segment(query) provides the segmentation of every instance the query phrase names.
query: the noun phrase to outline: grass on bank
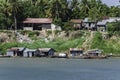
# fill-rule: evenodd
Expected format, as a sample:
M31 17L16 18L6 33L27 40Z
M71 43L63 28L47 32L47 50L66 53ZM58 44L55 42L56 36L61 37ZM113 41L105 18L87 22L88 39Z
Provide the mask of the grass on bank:
M58 39L54 40L47 43L43 40L42 39L40 40L36 40L35 42L31 43L20 43L16 42L6 43L0 45L0 51L1 49L2 53L6 53L6 50L12 47L25 47L33 49L42 48L47 48L45 47L49 48L53 48L58 52L62 52L70 50L68 49L70 48L79 47L79 49L84 41L84 39L80 38L76 38L78 39L68 39L70 40Z
M4 43L0 43L0 52L2 53L6 53L6 50L12 47L25 47L33 49L42 48L47 48L45 47L53 48L58 52L68 52L69 48L77 48L75 47L81 48L83 43L84 43L85 40L87 35L89 35L89 33L87 33L87 34L83 32L82 35L79 36L78 33L76 37L75 38L76 33L74 36L73 34L71 38L65 37L67 38L57 38L52 41L50 41L47 43L43 40L45 39L38 39L34 41L36 42L30 43L20 43L16 42ZM102 34L99 32L95 32L95 34L90 45L91 47L89 48L93 49L97 49L96 48L103 50L105 54L109 53L120 54L120 38L118 37L113 37L112 39L112 37L108 39L104 39L102 38Z
M103 50L105 54L113 53L114 54L120 54L120 38L119 37L116 39L110 39L112 38L108 39L104 39L102 38L102 34L100 32L96 32L96 33L92 41L91 48L92 49L97 48Z

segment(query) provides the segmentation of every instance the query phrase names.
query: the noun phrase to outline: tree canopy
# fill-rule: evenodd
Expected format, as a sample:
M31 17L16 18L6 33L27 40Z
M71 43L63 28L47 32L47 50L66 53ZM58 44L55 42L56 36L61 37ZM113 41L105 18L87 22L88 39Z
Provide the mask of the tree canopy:
M112 6L110 7L103 3L102 2L101 0L70 0L72 1L64 0L0 0L0 28L3 29L8 29L12 27L10 26L14 26L14 28L17 28L17 23L19 23L26 18L30 17L37 18L51 18L53 19L55 24L61 25L65 22L67 22L71 19L84 19L85 17L89 17L94 20L99 19L99 20L103 18L102 17L106 16L115 17L120 17L120 7L118 6Z

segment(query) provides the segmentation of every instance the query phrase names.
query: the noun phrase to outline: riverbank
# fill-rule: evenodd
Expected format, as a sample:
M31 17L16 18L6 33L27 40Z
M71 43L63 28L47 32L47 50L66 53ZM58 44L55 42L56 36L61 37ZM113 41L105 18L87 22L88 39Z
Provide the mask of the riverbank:
M19 31L20 34L29 35L28 37L33 40L32 41L31 43L30 43L14 41L15 40L10 40L10 39L15 38L11 35L8 35L11 32L10 31L8 32L5 31L0 33L6 33L8 34L5 34L9 36L5 37L5 39L8 39L8 40L5 40L8 42L2 42L0 44L0 53L5 54L7 49L11 48L12 47L26 47L31 49L44 48L53 48L57 51L56 52L68 53L70 48L81 48L85 49L85 51L89 49L97 49L95 48L102 50L103 50L104 55L109 55L109 53L114 53L116 56L119 52L120 54L119 44L120 46L120 38L118 37L113 36L113 37L105 39L103 38L103 34L99 32L95 31L87 31L80 30L76 31L70 31L66 32L62 31L58 31L54 32L57 34L54 34L54 38L51 38L52 34L53 35L50 31L46 32L46 35L43 36L39 31L34 32L30 31L21 31L21 32ZM2 36L1 39L3 39ZM108 36L107 34L106 36ZM9 43L8 41L10 41Z

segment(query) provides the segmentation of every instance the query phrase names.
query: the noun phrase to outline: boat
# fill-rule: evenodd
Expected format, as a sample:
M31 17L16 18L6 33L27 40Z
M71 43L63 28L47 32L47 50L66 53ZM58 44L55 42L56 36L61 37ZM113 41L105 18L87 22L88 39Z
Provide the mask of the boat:
M89 57L87 56L70 56L66 58L70 59L89 59Z
M88 59L107 59L109 57L105 56L88 56Z
M8 58L12 56L3 55L0 55L0 58Z
M102 56L92 56L85 55L81 56L69 56L66 58L71 59L107 59L109 57L105 56L101 55Z

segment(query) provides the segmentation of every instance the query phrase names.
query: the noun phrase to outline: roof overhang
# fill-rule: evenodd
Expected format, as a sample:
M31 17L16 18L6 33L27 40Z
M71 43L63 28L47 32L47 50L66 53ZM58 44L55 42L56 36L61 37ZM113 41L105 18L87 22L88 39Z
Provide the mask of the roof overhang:
M25 23L38 24L51 24L52 23L52 19L50 18L27 18L22 22Z

